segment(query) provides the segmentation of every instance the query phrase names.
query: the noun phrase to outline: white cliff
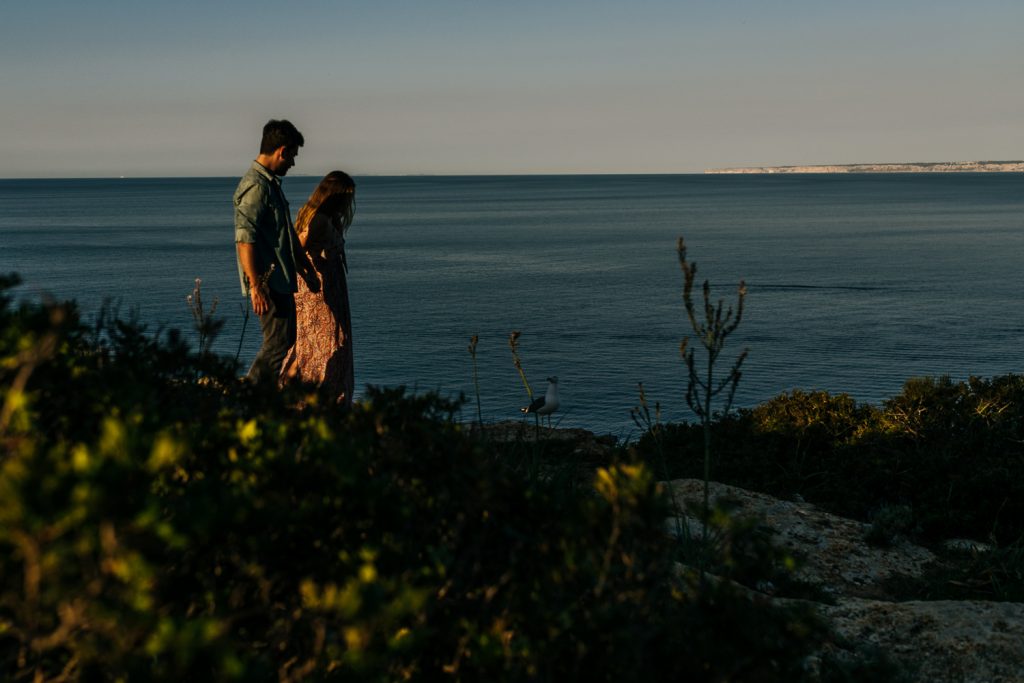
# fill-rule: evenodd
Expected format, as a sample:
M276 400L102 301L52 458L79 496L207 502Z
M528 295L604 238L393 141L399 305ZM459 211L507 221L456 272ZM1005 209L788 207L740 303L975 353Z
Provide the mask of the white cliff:
M706 174L769 174L826 173L834 174L843 173L899 173L922 172L1024 172L1024 161L963 161L959 162L915 163L891 163L869 164L752 167L712 169L705 170Z

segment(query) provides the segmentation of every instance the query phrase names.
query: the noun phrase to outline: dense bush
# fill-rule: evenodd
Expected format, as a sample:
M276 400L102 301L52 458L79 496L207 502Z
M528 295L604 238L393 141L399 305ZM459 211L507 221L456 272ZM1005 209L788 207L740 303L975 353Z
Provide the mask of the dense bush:
M909 508L912 518L905 526L919 530L927 540L966 536L1009 544L1024 536L1024 376L1011 375L953 383L949 378L909 380L900 394L877 407L858 404L846 395L796 391L782 395L756 407L718 418L714 426L713 479L786 497L797 494L834 512L869 521L893 507ZM698 424L663 426L660 434L644 434L638 450L650 461L666 461L672 476L701 477L702 438Z
M73 306L18 306L4 299L0 318L0 678L47 680L680 680L791 681L803 677L802 661L820 638L820 626L804 612L776 609L722 582L699 586L680 573L662 528L667 506L647 468L626 462L600 469L592 487L566 490L554 477L524 477L462 433L450 414L457 407L434 396L409 396L402 389L372 390L347 414L308 387L285 390L239 382L232 362L192 352L176 333L157 339L135 325L109 317L91 328L79 324Z

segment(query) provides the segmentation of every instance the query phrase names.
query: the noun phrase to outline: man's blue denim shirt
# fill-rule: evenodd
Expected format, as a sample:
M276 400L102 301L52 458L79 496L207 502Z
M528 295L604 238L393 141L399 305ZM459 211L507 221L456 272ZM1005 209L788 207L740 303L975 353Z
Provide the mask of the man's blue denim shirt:
M284 293L297 291L295 256L298 249L297 240L292 224L289 206L281 187L280 178L255 161L240 181L234 195L234 208L235 242L254 244L260 272L265 273L273 263L275 267L268 281L269 288ZM236 258L243 296L249 294L248 283L240 259Z

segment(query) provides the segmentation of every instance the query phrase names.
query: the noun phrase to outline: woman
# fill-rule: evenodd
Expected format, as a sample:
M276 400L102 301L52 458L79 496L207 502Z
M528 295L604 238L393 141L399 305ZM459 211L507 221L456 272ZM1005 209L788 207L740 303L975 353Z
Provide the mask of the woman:
M320 292L311 292L300 277L295 299L297 316L297 341L284 361L281 378L286 381L295 379L319 384L342 404L351 407L354 384L354 370L351 331L351 320L346 279L347 267L344 250L345 234L352 221L355 207L355 184L350 176L341 171L333 171L324 177L298 214L295 227L300 243L312 262L320 282Z

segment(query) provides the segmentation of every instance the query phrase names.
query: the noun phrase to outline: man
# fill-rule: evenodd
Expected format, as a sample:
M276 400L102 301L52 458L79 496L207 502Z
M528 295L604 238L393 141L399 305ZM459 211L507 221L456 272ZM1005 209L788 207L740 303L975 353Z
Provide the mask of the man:
M320 289L312 265L299 245L291 220L289 205L283 193L280 180L295 163L298 150L305 143L302 134L288 120L271 120L264 126L259 155L239 183L234 195L236 256L243 295L250 297L254 311L259 318L262 332L262 345L248 372L248 377L255 381L278 380L285 355L296 341L296 314L294 294L297 290L296 272L303 276L312 291Z

